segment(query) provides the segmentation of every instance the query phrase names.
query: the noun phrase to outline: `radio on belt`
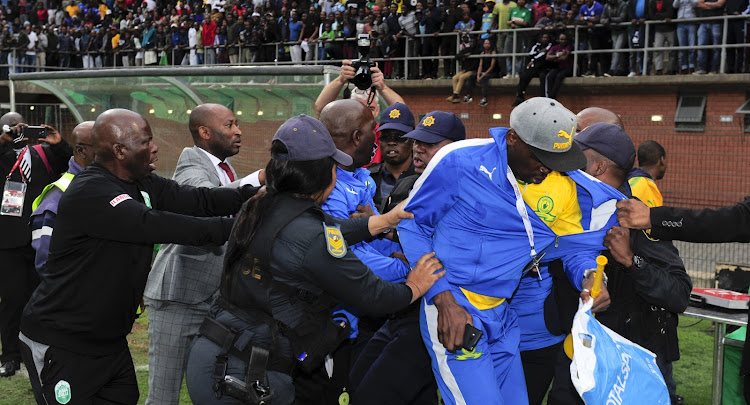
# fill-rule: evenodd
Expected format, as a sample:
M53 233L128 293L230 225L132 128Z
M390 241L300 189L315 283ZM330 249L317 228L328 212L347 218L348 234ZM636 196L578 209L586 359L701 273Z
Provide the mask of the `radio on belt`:
M702 304L720 307L730 309L746 310L750 301L750 295L728 290L712 288L694 288L691 293L690 300L693 305L697 304L701 305Z

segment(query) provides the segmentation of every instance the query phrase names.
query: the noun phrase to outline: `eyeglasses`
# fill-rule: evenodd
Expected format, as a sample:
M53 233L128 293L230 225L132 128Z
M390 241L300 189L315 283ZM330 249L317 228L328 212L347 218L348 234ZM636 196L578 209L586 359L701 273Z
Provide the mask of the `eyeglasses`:
M382 132L379 139L381 143L386 143L393 142L402 143L406 142L411 138L405 138L398 134L382 134Z

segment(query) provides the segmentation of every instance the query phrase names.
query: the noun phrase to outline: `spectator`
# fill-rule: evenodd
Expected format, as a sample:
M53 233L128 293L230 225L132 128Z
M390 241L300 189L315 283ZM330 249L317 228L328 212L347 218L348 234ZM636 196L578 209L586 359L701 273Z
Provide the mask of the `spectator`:
M725 73L739 73L743 72L744 59L747 48L727 48ZM744 29L746 20L742 19L730 19L728 22L726 43L729 45L745 43L745 36ZM748 0L726 0L725 11L727 15L738 15L743 13L748 7Z
M301 35L303 25L297 13L293 9L291 13L292 20L289 24L289 41L293 43L290 45L290 49L291 59L293 63L298 63L302 61Z
M400 17L398 17L398 22L401 28L400 29L401 37L399 41L400 48L405 49L404 57L417 56L417 45L418 43L415 36L417 33L417 22L414 10L411 10L411 6L405 3L401 6L404 11ZM408 79L416 79L419 75L419 61L414 59L408 60L408 74L405 73L402 75Z
M681 22L677 24L677 39L679 47L692 47L696 45L697 25L696 23ZM677 11L677 20L696 18L695 7L697 4L697 0L673 0L673 6ZM680 63L680 74L688 74L694 71L696 64L696 51L693 49L682 49L679 51Z
M452 77L455 71L455 62L453 56L456 56L457 42L457 36L453 35L446 36L441 36L441 54L444 58L444 69L443 78ZM458 0L450 0L448 8L442 15L442 33L448 33L453 32L461 17L457 9Z
M529 53L530 59L520 77L516 100L511 106L517 106L525 101L525 95L526 89L532 78L538 77L540 81L540 96L544 97L546 92L545 82L548 71L547 64L547 55L552 46L549 34L545 32L540 35L540 40L532 48Z
M481 106L485 106L489 104L487 98L488 94L489 80L497 76L497 61L495 57L496 53L490 39L485 39L483 42L483 50L480 55L479 64L477 70L476 80L470 80L466 82L467 86L466 92L469 98L472 92L474 83L478 83L481 84L481 88L482 98L478 105Z
M152 22L150 18L145 20L145 26L142 32L141 46L144 51L144 65L153 65L157 63L157 57L155 49L156 45L156 30L153 26Z
M424 12L422 21L425 28L425 32L428 36L422 38L422 51L421 56L426 57L437 57L439 50L439 39L438 35L441 31L442 19L440 8L436 6L435 0L427 0L427 6ZM423 60L423 78L428 79L436 79L438 66L437 58Z
M511 9L509 14L508 25L509 29L514 30L520 28L526 28L531 26L532 16L531 11L526 8L527 0L517 0L517 7ZM505 49L506 53L524 53L526 48L527 34L523 32L516 31L515 33L506 36L506 40ZM523 58L518 57L515 66L513 66L513 58L507 57L506 64L507 74L505 78L515 77L521 73L523 64Z
M537 0L539 1L532 6L533 24L536 26L539 21L546 16L546 10L551 7L547 0Z
M607 43L608 29L594 26L599 23L603 12L603 8L602 4L595 0L586 0L585 4L582 5L579 11L579 23L588 27L588 47L592 50L599 50L607 48L606 41ZM608 60L605 56L598 53L590 54L588 70L584 73L583 77L601 76L601 70L605 69L607 65L603 62L600 67L600 61Z
M34 32L37 36L38 39L35 47L36 53L36 62L35 60L36 71L44 71L47 63L47 48L49 44L47 36L46 31L41 29L43 28L38 25L34 26Z
M217 30L217 26L215 21L208 17L208 13L206 13L203 22L201 35L203 44L205 48L205 63L208 65L212 65L217 63L216 56L216 50L213 46Z
M713 74L718 73L720 50L717 46L721 43L722 33L722 22L714 17L723 16L726 0L698 0L696 7L697 11L698 17L713 18L704 22L701 22L698 29L698 46L713 45L714 49L703 49L698 51L698 69L693 73L699 75L708 73Z
M189 49L189 53L188 58L189 65L198 65L197 50L198 38L198 23L194 22L188 22L189 28L187 34L188 41L187 45Z
M558 38L558 43L552 46L546 56L548 66L551 70L546 74L545 87L546 97L556 99L560 88L564 78L572 76L574 63L572 55L572 45L569 43L567 34L561 33Z
M509 20L511 9L516 8L518 4L514 1L508 0L502 0L494 6L492 13L493 15L493 23L500 32L497 35L497 48L498 52L507 53L512 53L512 42L508 43L507 41L509 34L513 35L508 31L509 27ZM502 73L504 78L510 78L511 70L508 70L506 66L510 66L510 58L503 57L498 59L499 68L503 70Z
M229 64L236 65L239 61L239 31L242 26L236 21L234 15L231 13L227 13L226 19L227 27L226 38L227 52L229 59Z
M57 67L59 66L59 33L62 27L58 28L56 26L48 25L46 31L47 42L46 53L46 66ZM73 40L71 37L71 43Z
M646 67L644 72L643 52L638 50L643 49L645 43L651 39L651 34L648 39L645 36L645 24L648 12L648 0L629 0L628 7L627 17L631 22L631 26L632 32L630 38L630 48L634 50L630 55L630 72L628 77L631 77L642 74L649 74L651 67L651 54L647 55Z
M608 0L606 5L604 6L601 19L601 23L610 27L612 44L615 51L626 49L628 44L627 37L627 27L619 25L627 20L627 3L622 0ZM627 61L623 56L622 52L614 52L612 56L609 70L603 75L607 77L626 75L625 68Z
M462 101L460 95L463 91L465 83L469 80L474 80L476 71L478 70L479 62L479 58L469 58L473 55L480 55L482 48L477 45L477 36L462 35L462 49L456 57L457 60L461 62L461 71L453 76L453 94L447 99L453 103L458 103ZM466 93L464 97L465 102L471 102L472 98L470 93Z
M69 34L67 26L61 27L61 32L58 37L59 64L60 67L66 68L70 67L70 58L74 48L73 38Z
M0 34L0 80L7 80L9 75L9 67L4 65L8 65L12 64L9 59L14 43L13 36L10 32L9 27L10 26L6 25L2 27L2 31Z
M649 6L648 19L655 21L664 21L654 26L654 47L675 46L675 24L671 22L675 14L675 11L670 0L649 0ZM665 73L674 74L678 71L677 63L678 63L677 51L673 50L669 52L669 61L670 65L664 73L664 59L665 51L657 51L654 58L656 75L661 75Z
M487 0L482 10L481 18L476 21L480 21L480 31L484 32L479 36L482 41L489 39L494 44L496 39L494 35L490 32L496 28L496 26L494 23L494 18L492 13L494 9L495 5L495 0ZM478 6L479 8L481 3L479 3Z

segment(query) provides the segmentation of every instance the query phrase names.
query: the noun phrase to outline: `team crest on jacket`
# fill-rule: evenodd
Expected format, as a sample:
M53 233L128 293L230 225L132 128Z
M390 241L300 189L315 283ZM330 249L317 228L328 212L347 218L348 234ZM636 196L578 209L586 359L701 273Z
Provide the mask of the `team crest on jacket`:
M347 252L347 248L343 237L338 224L333 226L329 226L323 223L327 245L327 249L330 254L335 258L340 258L345 256Z

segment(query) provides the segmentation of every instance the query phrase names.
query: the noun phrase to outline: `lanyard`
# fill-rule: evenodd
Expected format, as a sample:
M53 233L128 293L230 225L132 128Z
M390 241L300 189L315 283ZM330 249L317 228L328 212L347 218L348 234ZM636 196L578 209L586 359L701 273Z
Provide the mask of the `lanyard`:
M534 258L537 254L535 248L533 230L526 206L526 205L516 179L510 168L508 166L506 171L507 178L514 190L516 198L516 208L521 217L525 227L531 248L530 256Z
M7 176L6 180L9 180L13 172L18 168L20 164L22 159L23 159L28 148L29 147L24 147L24 149L20 152L18 157L15 163ZM26 183L26 180L23 173L23 170L19 170L23 182Z

